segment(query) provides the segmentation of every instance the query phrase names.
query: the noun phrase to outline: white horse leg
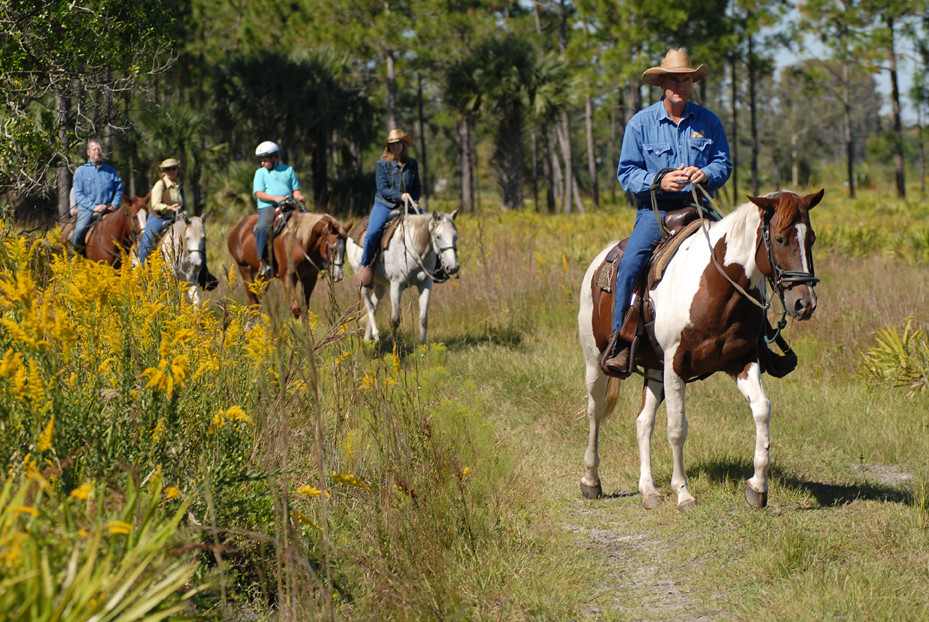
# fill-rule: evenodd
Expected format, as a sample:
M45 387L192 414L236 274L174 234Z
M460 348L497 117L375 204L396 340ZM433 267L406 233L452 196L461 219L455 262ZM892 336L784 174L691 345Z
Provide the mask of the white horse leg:
M745 493L746 499L751 506L762 509L767 503L767 474L770 462L769 452L770 446L770 438L769 427L771 411L771 405L762 386L760 367L757 362L752 362L739 375L734 377L739 390L749 401L756 427L756 437L754 455L754 475L746 482Z
M376 313L379 300L383 295L384 291L384 286L376 282L372 288L362 288L361 293L362 300L365 306L367 314L367 322L364 339L369 340L373 339L376 343L380 343L380 335L376 325Z
M201 301L199 293L199 289L197 285L194 285L188 288L188 295L191 301L194 306L199 307L201 303Z
M581 481L582 494L588 498L594 499L602 496L602 487L599 475L599 462L598 443L600 426L614 408L618 389L608 395L611 380L601 372L597 358L586 357L586 382L588 393L588 405L587 410L589 426L588 445L584 457L585 474ZM618 388L619 380L612 381Z
M389 292L391 304L391 316L390 327L392 335L396 340L396 334L401 322L401 299L404 288L404 284L396 280L390 282L390 288Z
M420 335L421 343L427 344L428 311L429 303L432 290L433 281L427 278L427 282L418 284L419 296L419 313Z
M637 486L642 497L643 508L650 510L655 508L663 502L663 498L654 485L651 463L650 445L655 423L656 413L663 400L663 386L662 379L651 376L655 372L649 371L643 385L642 407L636 421L637 436L640 458L640 478Z
M689 491L683 463L683 449L687 434L688 428L684 404L686 383L683 378L674 373L671 368L671 358L666 353L665 387L668 421L668 440L672 450L673 468L671 483L673 489L677 495L678 508L683 511L689 510L696 507L696 500Z

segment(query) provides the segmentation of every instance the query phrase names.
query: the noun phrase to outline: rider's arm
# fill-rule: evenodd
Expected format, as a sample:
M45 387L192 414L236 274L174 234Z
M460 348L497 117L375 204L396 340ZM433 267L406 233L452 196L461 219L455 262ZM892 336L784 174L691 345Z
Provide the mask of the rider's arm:
M399 189L391 188L389 185L387 168L391 163L385 158L378 160L376 171L376 184L379 195L394 205L402 203L402 194Z
M656 171L649 173L642 143L644 139L640 118L637 114L628 124L624 134L617 171L617 178L622 188L635 195L648 194L650 185Z
M713 141L712 145L713 151L710 155L708 164L700 168L708 177L704 185L709 191L713 191L723 186L729 178L732 170L732 164L729 153L729 147L726 135L719 120L714 116L715 123L708 124L711 129L710 137Z
M123 191L121 178L115 169L111 169L112 177L112 181L114 186L113 193L110 205L115 209L119 209L121 206Z

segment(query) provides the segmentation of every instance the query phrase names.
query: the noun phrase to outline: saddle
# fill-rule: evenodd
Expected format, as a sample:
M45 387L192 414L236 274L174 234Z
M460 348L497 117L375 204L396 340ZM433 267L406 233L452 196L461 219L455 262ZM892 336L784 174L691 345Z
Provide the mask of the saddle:
M371 266L376 261L382 253L388 246L390 241L401 221L400 215L404 211L400 208L394 208L389 214L380 243L375 250L375 254L372 259ZM348 234L351 238L358 246L363 247L367 232L370 216L366 216L353 226L350 230Z
M277 237L284 231L290 219L297 210L303 212L307 211L305 207L291 200L288 200L282 204L274 206L274 213L268 238L268 244L266 248L266 253L273 255L273 241ZM257 222L252 230L253 236L258 229ZM276 264L276 260L271 257L271 265ZM263 257L258 259L264 260Z

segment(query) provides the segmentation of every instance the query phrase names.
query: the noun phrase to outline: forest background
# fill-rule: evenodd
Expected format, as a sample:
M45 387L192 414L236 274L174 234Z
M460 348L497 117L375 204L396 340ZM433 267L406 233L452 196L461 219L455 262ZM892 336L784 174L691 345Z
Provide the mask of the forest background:
M616 200L615 167L626 119L661 95L638 78L672 46L686 46L693 59L711 67L691 98L713 109L724 122L736 167L724 194L729 204L746 193L818 183L844 184L851 197L860 188L891 179L899 197L905 196L907 174L919 178L918 190L925 190L925 121L929 92L923 75L929 62L929 17L922 2L895 0L789 2L706 0L671 7L643 1L358 0L212 3L199 0L44 2L26 0L1 3L0 112L6 142L0 149L0 181L10 208L42 218L66 214L72 171L85 160L85 139L99 136L129 195L145 195L157 176L157 163L169 156L182 159L182 177L196 211L248 213L256 143L269 139L278 142L312 197L313 209L343 215L367 211L373 195L373 168L388 128L401 127L416 136L415 151L425 183L424 202L434 197L456 201L464 211L528 206L540 212L582 212ZM905 69L914 79L905 93L899 87L898 72ZM801 60L777 71L776 59L789 54ZM877 77L886 76L890 92L878 92ZM807 59L807 41L816 41L817 57Z

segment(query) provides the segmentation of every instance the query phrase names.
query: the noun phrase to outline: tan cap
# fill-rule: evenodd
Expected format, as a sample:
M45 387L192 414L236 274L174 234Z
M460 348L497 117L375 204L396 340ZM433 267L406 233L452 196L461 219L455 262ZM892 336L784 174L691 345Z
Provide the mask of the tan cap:
M173 167L179 167L179 161L175 158L168 158L163 161L160 165L160 169L164 170L165 169Z
M660 66L648 68L642 75L642 81L648 84L657 86L659 78L663 75L672 74L692 74L692 78L693 82L697 82L708 76L708 70L706 66L702 64L694 69L690 58L686 51L682 48L676 49L671 48L668 52L665 57L661 62Z

